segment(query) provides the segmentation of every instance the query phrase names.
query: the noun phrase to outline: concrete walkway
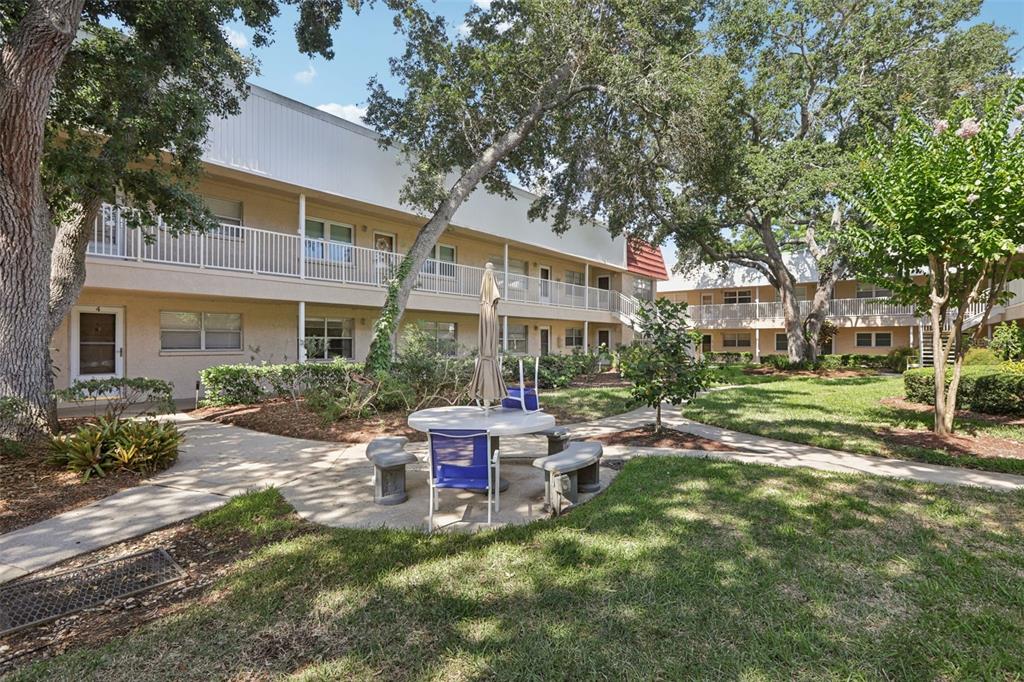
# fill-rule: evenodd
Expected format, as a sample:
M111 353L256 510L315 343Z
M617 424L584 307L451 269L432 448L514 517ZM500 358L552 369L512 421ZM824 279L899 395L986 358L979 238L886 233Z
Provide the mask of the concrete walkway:
M373 504L371 464L365 459L365 444L352 445L288 438L177 415L173 417L186 436L179 459L173 467L139 487L125 490L87 506L0 536L0 583L42 569L60 561L145 533L220 506L230 497L252 489L276 486L302 517L329 526L364 527L427 528L427 467L422 461L407 468L409 501L402 505L383 507ZM677 408L663 409L663 422L667 427L731 445L734 452L607 446L606 456L626 459L637 456L685 456L883 476L928 483L978 486L1004 491L1024 488L1024 477L860 455L786 442L701 424L679 416ZM511 482L494 522L502 524L528 522L542 517L543 481L539 473L528 462L544 450L544 442L535 437L514 437L501 439L502 477ZM434 523L446 530L477 530L486 519L486 499L470 493L445 491ZM653 423L654 410L643 408L623 414L569 427L575 438L592 438ZM602 490L615 478L615 470L601 468ZM425 444L412 444L409 451L425 455Z

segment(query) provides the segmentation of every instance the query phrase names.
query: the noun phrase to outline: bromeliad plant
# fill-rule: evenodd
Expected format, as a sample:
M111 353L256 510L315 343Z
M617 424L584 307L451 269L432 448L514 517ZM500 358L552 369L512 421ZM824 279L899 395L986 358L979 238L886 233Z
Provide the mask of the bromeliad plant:
M672 302L666 299L656 299L653 303L641 306L637 314L643 337L621 351L620 365L622 376L633 384L632 395L638 401L656 410L656 432L662 429L662 403L680 404L708 386L711 380L711 373L707 365L696 357L695 346L701 336L689 324L686 304Z
M113 470L122 469L142 474L151 474L170 466L176 459L183 436L173 423L153 420L133 421L102 417L95 422L81 427L72 433L54 437L51 448L53 462L81 475L84 481L95 475L101 477Z
M855 185L846 195L863 220L847 229L860 278L890 288L898 299L930 314L935 363L935 433L943 436L952 433L957 392L967 346L963 330L969 314L979 314L974 339L979 340L992 307L1006 300L1005 282L1021 273L1021 263L1016 257L1019 245L1024 244L1024 138L1020 127L1024 112L1024 82L1018 81L1004 97L988 100L979 113L967 98L956 102L945 119L929 122L905 111L891 137L871 139ZM949 356L954 358L948 384L945 380ZM947 342L942 340L942 331L950 331Z

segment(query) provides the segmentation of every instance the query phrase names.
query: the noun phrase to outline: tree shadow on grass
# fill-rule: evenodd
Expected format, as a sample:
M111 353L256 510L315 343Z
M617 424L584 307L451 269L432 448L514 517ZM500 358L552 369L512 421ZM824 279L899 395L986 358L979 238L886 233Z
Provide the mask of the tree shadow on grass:
M178 679L243 678L293 674L300 679L461 677L490 679L891 677L996 676L1024 667L1024 635L1018 625L1024 592L1005 589L1024 568L1020 499L979 490L954 490L881 479L698 460L646 458L630 461L609 491L560 519L472 535L423 535L411 532L318 529L265 548L223 582L217 599L96 651L80 652L37 667L25 679Z

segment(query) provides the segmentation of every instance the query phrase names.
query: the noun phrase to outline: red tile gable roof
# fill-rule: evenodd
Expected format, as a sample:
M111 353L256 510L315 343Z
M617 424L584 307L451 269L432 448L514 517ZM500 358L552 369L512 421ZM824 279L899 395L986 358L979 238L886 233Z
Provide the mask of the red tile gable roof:
M640 240L628 240L627 245L627 268L630 272L657 280L668 280L668 274L660 249Z

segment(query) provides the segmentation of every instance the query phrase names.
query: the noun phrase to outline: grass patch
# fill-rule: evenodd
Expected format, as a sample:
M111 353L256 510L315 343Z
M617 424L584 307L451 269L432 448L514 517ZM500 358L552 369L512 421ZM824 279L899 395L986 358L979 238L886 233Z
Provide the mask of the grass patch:
M765 374L751 374L744 371L757 365L737 364L716 366L712 374L712 379L715 384L722 385L746 385L768 383L783 380L785 377Z
M257 539L269 538L295 529L299 523L298 518L293 514L293 510L275 489L269 488L261 490L248 492L233 498L224 506L200 516L193 523L202 530L223 536L234 535L243 533Z
M271 678L290 675L299 680L348 679L1011 679L1024 669L1024 534L1023 497L967 488L954 489L877 478L679 458L642 458L629 462L610 490L564 518L468 536L377 530L329 530L305 524L306 531L268 545L235 566L211 597L174 618L157 621L106 645L70 652L14 673L13 680L146 680ZM212 516L220 528L246 530L252 518L277 516L281 504L270 492L245 499L244 511Z
M684 415L697 421L743 432L852 452L920 460L926 462L1013 473L1024 474L1024 459L981 457L964 454L952 455L942 450L888 442L882 431L895 428L928 431L932 424L932 413L898 408L882 404L881 399L904 396L902 377L866 376L843 379L794 378L765 385L742 387L701 396L683 408ZM1019 441L1024 439L1024 429L1018 426L1002 425L976 420L962 419L957 422L959 431L973 435L986 435Z
M541 391L540 399L542 409L554 415L559 423L570 423L593 420L626 412L637 407L638 403L632 398L629 387L574 387L559 390Z

